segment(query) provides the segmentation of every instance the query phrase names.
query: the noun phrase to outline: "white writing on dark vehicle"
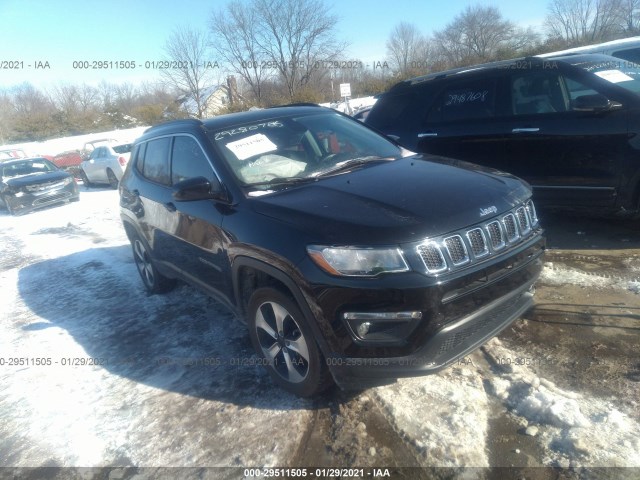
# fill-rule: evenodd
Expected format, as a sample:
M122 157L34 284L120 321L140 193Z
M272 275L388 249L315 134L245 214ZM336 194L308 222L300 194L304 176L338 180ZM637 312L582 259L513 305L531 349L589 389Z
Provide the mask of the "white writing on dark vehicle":
M448 98L444 106L449 106L458 105L466 103L477 102L484 102L488 94L488 89L483 91L468 91L460 93L456 93L448 94Z

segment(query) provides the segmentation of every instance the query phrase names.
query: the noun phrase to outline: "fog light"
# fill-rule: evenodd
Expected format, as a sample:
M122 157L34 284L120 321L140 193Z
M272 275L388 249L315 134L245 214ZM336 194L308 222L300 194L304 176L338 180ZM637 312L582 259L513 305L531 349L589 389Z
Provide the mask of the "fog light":
M370 322L362 322L357 328L357 332L359 337L364 338L367 334L369 331L371 324Z
M416 311L407 311L403 312L347 312L342 315L350 333L356 342L362 344L376 344L399 345L403 344L422 318L422 312Z

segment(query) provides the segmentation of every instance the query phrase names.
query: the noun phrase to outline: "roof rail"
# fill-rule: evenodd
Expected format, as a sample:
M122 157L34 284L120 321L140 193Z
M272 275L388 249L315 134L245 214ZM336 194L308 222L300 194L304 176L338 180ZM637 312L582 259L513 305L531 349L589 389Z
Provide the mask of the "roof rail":
M268 108L290 107L321 107L321 106L315 103L307 102L294 102L296 103L292 103L283 105L279 105L267 107Z
M202 121L198 119L190 118L188 119L181 119L168 121L151 127L145 130L144 133L147 133L154 130L168 126L180 126L178 125L200 126L204 125Z

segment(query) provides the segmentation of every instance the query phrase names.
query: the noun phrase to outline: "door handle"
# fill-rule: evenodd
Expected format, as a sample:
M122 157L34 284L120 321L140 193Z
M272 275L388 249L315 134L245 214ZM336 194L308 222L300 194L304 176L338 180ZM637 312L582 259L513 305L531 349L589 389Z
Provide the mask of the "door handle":
M174 212L176 211L176 207L173 202L168 202L164 204L164 207L170 212Z
M528 127L524 128L516 128L512 129L512 133L534 133L539 131L540 129L537 127Z
M424 133L420 133L418 134L418 138L436 137L439 135L435 132L426 132Z

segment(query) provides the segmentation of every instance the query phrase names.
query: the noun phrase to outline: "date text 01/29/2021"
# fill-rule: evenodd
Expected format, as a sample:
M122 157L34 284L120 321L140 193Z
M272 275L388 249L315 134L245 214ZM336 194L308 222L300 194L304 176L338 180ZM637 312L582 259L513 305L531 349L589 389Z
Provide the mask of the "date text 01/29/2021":
M286 478L293 478L297 477L302 478L367 478L390 477L390 471L386 468L280 468L275 467L271 468L244 468L244 478L275 478L279 477Z

